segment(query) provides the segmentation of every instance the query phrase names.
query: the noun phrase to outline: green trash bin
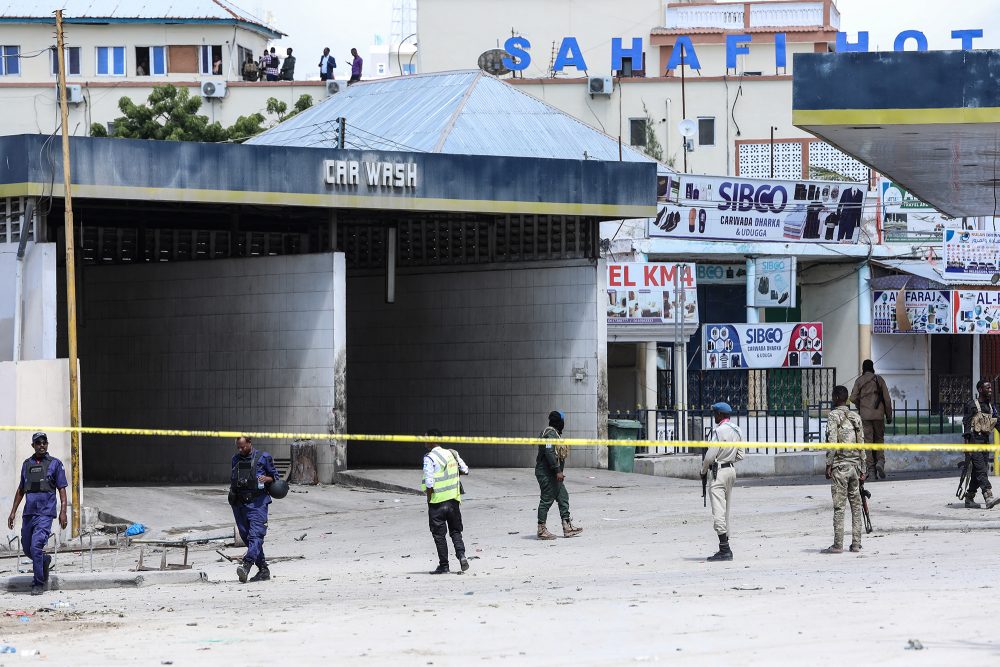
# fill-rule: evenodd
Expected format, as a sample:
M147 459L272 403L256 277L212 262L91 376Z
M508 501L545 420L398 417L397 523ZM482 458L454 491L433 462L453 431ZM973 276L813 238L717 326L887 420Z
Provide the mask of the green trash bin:
M636 446L616 445L608 447L608 465L610 470L630 473L634 471L634 466ZM608 432L610 440L638 440L642 425L639 421L623 419L609 419L608 424Z

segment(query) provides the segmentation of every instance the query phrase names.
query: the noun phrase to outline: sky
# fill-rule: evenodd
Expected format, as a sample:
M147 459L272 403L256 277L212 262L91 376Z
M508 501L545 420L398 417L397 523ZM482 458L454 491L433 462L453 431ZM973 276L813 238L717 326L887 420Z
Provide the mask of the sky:
M284 0L264 3L257 0L234 0L235 4L266 20L289 36L273 44L283 56L285 47L292 47L297 58L295 78L318 78L318 67L309 67L317 63L324 47L329 47L337 62L338 79L349 75L350 48L356 47L364 60L369 61L369 48L373 43L375 34L382 34L387 40L391 30L392 0Z
M301 66L318 60L323 48L328 45L338 62L338 76L346 73L351 48L355 46L366 61L376 33L388 38L391 28L392 0L326 0L321 3L311 0L288 0L266 3L255 0L236 0L236 4L259 16L270 19L277 28L290 36L274 44L280 51L292 46L300 63L297 71L308 69ZM958 42L950 37L951 30L982 28L985 36L974 43L976 48L1000 48L1000 14L996 0L835 0L842 17L841 30L851 33L851 42L857 30L870 31L870 50L891 50L897 33L905 29L921 30L926 34L931 50L957 48ZM503 7L503 0L465 0L480 3L491 2Z

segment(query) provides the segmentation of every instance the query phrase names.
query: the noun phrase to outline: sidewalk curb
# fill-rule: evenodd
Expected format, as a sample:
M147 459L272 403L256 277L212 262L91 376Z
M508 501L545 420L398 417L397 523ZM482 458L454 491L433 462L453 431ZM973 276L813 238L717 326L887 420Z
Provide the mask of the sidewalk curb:
M166 585L200 583L207 582L207 573L196 570L120 572L51 575L46 591L71 590L91 590L121 588L135 588ZM9 592L26 592L30 590L32 579L31 575L18 575L0 579L0 589Z
M349 487L361 488L413 495L422 495L419 490L410 487L382 481L368 477L362 476L363 471L343 471L335 473L334 484Z

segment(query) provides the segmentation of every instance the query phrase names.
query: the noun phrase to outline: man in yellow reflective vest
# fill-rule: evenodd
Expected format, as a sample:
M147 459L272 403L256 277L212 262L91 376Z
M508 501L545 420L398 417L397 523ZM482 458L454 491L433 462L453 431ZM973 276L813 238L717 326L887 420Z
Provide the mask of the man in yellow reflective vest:
M423 479L422 490L426 495L428 503L430 531L434 539L439 559L439 566L430 574L443 574L449 572L449 557L446 534L450 534L463 573L469 569L469 563L465 556L465 548L462 536L463 527L461 512L461 485L458 476L469 474L469 468L455 450L444 449L435 442L429 441L425 444L428 452L423 459ZM442 437L442 433L437 429L429 429L425 435L433 437Z

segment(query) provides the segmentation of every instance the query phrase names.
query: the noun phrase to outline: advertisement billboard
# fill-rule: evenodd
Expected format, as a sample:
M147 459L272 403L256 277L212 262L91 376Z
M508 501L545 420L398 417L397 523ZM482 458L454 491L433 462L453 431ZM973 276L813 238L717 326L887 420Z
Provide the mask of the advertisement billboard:
M703 351L702 356L703 368L707 370L724 369L814 368L823 366L823 324L818 322L799 323L723 324L705 324L702 329Z
M944 229L943 236L944 279L952 281L963 282L992 282L995 275L1000 274L1000 256L997 249L1000 244L1000 232L987 231Z
M875 290L872 294L873 301L872 320L872 332L878 334L913 333L955 333L953 312L951 307L953 294L951 290Z
M753 292L753 307L795 308L796 304L796 258L792 257L754 258L755 280Z
M702 240L765 241L785 243L792 242L857 243L861 232L863 207L866 194L863 185L851 182L770 180L689 175L680 175L678 201L659 205L657 217L648 222L648 236Z
M680 263L627 262L623 263L607 263L607 323L617 325L638 325L686 323L698 323L698 309L696 271L694 264Z

